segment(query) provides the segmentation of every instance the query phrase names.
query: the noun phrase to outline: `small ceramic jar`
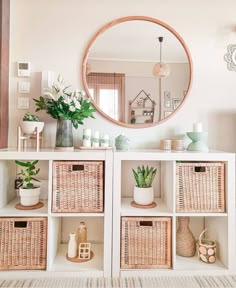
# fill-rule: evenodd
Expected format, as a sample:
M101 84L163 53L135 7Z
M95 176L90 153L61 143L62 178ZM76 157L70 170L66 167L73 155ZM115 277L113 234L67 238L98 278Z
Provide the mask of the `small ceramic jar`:
M171 147L172 141L168 139L162 139L164 140L160 140L160 149L165 150L171 150Z
M115 144L116 150L128 151L127 150L129 149L129 139L123 134L121 134L115 138Z

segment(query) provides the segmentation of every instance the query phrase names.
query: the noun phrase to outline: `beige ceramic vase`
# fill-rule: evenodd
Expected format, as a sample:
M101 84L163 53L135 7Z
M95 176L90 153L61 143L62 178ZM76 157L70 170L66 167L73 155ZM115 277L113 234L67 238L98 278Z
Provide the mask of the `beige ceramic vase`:
M176 251L177 255L185 257L191 257L195 255L196 249L196 244L195 239L189 227L190 218L188 217L178 217L179 226L177 231L176 238Z

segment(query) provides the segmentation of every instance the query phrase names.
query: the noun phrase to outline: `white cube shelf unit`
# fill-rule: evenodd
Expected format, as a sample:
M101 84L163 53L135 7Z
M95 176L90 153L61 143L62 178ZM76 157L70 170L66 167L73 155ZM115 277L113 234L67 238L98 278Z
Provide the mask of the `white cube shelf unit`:
M113 156L112 151L108 150L87 151L77 150L73 152L59 152L52 150L44 149L39 152L31 151L24 151L20 152L3 148L0 152L0 217L20 217L43 217L47 218L47 245L46 270L27 270L27 276L40 277L48 275L59 276L107 277L111 276L112 258L112 194L112 186ZM98 213L74 213L58 213L52 212L52 201L53 161L102 161L104 164L104 198L103 211ZM43 199L44 207L33 210L18 210L14 207L19 200L14 189L14 184L17 168L14 160L39 160L40 171L39 178L43 179ZM83 263L75 263L71 262L66 259L67 247L70 232L76 232L82 220L86 223L88 233L87 238L91 245L94 256L91 260ZM24 270L0 271L0 277L24 277Z
M203 153L183 151L185 152L167 152L153 149L155 150L136 150L124 152L114 152L114 162L113 229L113 276L141 276L170 274L228 273L232 273L235 268L235 157L234 153L216 152ZM122 217L137 217L149 219L153 217L162 217L171 218L171 268L167 269L163 268L153 269L151 267L135 269L121 268L121 247L123 247L121 241L121 223ZM177 212L176 205L176 164L178 161L201 162L220 162L224 163L224 180L225 212ZM178 227L178 216L190 216L190 229L193 233L197 242L200 233L206 228L208 229L204 238L215 240L217 245L217 259L215 263L211 264L207 264L198 259L197 252L194 257L181 257L176 254L176 234ZM133 208L130 204L133 199L133 189L135 182L131 169L143 164L157 167L157 175L153 183L157 205L155 208L147 209ZM132 247L133 238L130 238L131 244Z

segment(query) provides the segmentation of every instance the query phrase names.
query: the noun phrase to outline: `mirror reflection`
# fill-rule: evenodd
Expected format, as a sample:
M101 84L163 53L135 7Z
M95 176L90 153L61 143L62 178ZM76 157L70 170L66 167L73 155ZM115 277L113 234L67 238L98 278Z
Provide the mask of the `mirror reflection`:
M123 126L130 127L146 127L158 124L166 118L170 117L182 104L186 96L190 86L191 80L191 59L187 48L181 37L170 27L157 20L145 17L126 17L110 24L102 28L95 36L90 43L85 53L83 65L83 78L85 89L92 99L97 109L106 117L112 121Z

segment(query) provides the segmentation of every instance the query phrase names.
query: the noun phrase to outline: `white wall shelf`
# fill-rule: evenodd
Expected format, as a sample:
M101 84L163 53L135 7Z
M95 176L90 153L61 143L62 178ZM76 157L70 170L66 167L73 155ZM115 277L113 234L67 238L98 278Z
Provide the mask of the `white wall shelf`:
M38 277L48 275L53 271L53 275L66 273L66 275L79 276L78 272L85 276L107 277L111 276L112 218L112 176L113 155L111 150L87 151L76 150L73 152L58 152L51 149L44 149L38 152L33 151L18 151L11 149L1 149L0 154L0 217L45 217L48 219L47 248L47 263L46 271L30 271L30 275L38 275ZM104 197L103 212L99 213L54 213L51 211L52 203L52 190L53 162L54 160L66 161L70 160L85 161L104 161ZM39 160L40 170L39 178L45 179L47 197L40 201L44 203L44 207L33 210L18 210L14 207L19 201L14 188L14 181L16 178L17 168L14 160ZM88 241L91 242L91 249L94 253L94 257L89 261L82 263L73 263L67 260L66 256L69 237L69 232L76 232L81 221L85 221L88 232ZM23 271L20 272L12 269L12 271L1 271L0 276L5 277L13 277L13 275L22 275Z
M187 151L181 152L167 152L159 150L144 150L140 149L124 152L120 151L114 152L114 177L113 216L113 249L113 276L139 276L181 274L186 273L193 274L218 273L217 271L224 273L232 273L235 268L235 155L232 153L227 153L216 151L207 153L191 152ZM171 249L172 259L172 265L171 269L120 269L121 242L121 238L119 234L121 230L121 216L144 216L157 217L169 216L172 220L172 245ZM180 213L176 212L176 161L221 162L225 163L225 212L220 213L212 212L198 212ZM193 233L197 242L200 233L206 228L208 228L205 238L216 240L217 246L217 259L215 263L211 264L207 264L199 260L197 256L191 257L181 257L176 254L176 234L178 226L178 216L190 216L190 229ZM153 166L157 168L157 181L153 184L157 203L156 208L146 209L134 208L130 204L133 199L133 189L135 182L131 169L143 164Z

